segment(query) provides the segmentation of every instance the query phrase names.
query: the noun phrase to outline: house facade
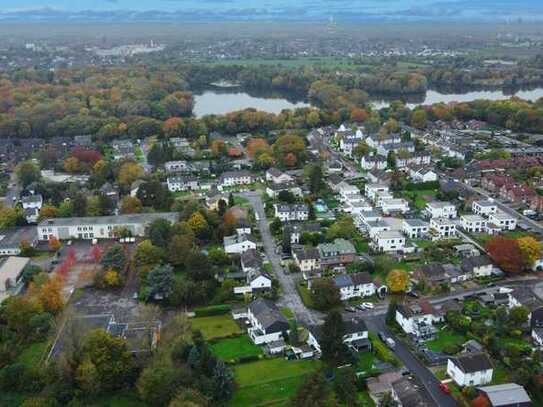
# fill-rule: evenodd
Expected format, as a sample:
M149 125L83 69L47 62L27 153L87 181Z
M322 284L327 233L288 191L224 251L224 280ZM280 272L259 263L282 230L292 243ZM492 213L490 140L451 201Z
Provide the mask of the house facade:
M492 381L493 373L493 366L488 356L484 353L465 353L453 358L449 358L447 364L447 374L452 378L454 382L460 386L479 386L487 384Z

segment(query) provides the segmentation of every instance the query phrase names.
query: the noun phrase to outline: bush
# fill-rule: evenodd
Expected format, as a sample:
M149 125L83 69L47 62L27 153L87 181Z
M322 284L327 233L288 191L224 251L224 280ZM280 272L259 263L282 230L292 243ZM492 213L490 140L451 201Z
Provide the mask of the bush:
M238 358L238 363L242 364L243 363L248 363L260 360L260 355L248 355L246 356L242 356Z
M461 350L461 346L452 344L450 344L443 347L443 352L450 355L453 355L457 353Z
M377 337L375 333L369 333L369 338L372 344L373 351L379 359L380 359L395 366L400 366L400 362L391 350Z
M196 317L201 317L221 315L229 313L231 310L231 306L223 304L221 305L217 305L205 307L196 308L194 311Z
M434 190L438 190L440 187L439 181L428 181L430 182L416 183L409 183L405 186L405 190L410 191Z

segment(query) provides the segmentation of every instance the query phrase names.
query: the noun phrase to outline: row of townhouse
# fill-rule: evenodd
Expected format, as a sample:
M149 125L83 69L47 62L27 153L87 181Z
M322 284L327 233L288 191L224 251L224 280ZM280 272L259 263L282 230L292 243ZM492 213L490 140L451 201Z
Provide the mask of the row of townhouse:
M407 169L411 166L428 166L431 162L432 157L430 153L425 151L415 151L411 144L404 144L393 144L381 146L380 145L378 154L372 155L368 154L360 158L360 164L363 169L368 171L373 170L383 170L387 168L388 164L387 157L388 151L400 151L404 147L408 146L408 149L402 151L402 154L396 157L396 168L401 169ZM381 154L385 152L387 154Z
M532 188L526 185L518 183L511 177L507 175L500 175L490 174L484 176L481 180L481 187L505 200L507 200L517 204L527 204L531 206L538 207L540 199L536 191Z
M337 270L342 270L347 265L352 263L357 259L356 250L352 243L345 239L339 238L330 243L321 243L315 248L293 248L292 253L295 264L299 267L303 274L304 280L309 281L316 277L320 277L322 268L329 268Z
M463 282L474 278L487 277L492 275L494 268L493 264L487 256L479 255L463 259L460 265L437 263L428 264L415 269L414 276L417 281L422 281L431 286L435 287L444 284L453 284Z
M175 176L171 176L167 177L167 187L170 192L183 192L190 191L207 190L211 190L214 184L209 181L205 181L195 176L182 176L179 175Z
M256 177L250 171L243 170L239 171L229 171L222 173L218 181L218 189L222 190L229 187L242 186L250 185L256 181Z
M482 201L474 201L472 204L472 209L473 215L463 215L461 218L461 223L464 230L477 233L485 232L491 234L495 234L505 230L511 231L517 228L517 218L499 209L497 204L493 201L489 200L484 200Z
M274 216L279 219L283 222L302 222L308 220L309 216L309 208L307 204L274 204Z

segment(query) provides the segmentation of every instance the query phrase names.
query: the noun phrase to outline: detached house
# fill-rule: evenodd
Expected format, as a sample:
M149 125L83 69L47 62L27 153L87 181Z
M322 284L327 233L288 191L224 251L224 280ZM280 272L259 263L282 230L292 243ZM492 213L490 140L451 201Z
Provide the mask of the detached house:
M437 405L434 401L429 393L420 381L415 376L405 376L391 383L391 394L394 401L401 407L436 407Z
M320 261L320 255L318 250L313 248L307 249L303 248L299 249L293 250L293 258L296 264L302 272L304 280L309 280L315 277L319 277L321 268Z
M354 319L344 320L345 333L343 337L343 343L355 352L366 351L371 351L371 343L368 338L368 330L364 320L352 318ZM320 355L322 353L321 346L322 335L321 326L315 325L307 327L308 335L307 343L315 352L315 353Z
M290 182L288 183L274 183L266 186L266 193L269 197L274 199L277 198L282 191L286 191L292 194L297 197L302 197L302 189L294 183Z
M490 216L491 214L495 214L498 210L497 204L492 201L488 200L484 200L482 201L473 201L472 206L472 212L477 215L484 216Z
M449 202L441 202L435 201L437 202L430 202L426 204L425 210L430 218L443 218L452 219L457 217L457 213L456 206Z
M488 356L484 353L465 353L453 358L449 358L447 364L447 374L460 386L479 386L487 384L492 381L493 373L493 366Z
M230 236L223 237L224 249L227 254L240 254L248 250L252 249L256 249L256 242L254 238L250 235L236 235Z
M284 339L283 334L289 332L289 323L274 303L268 300L255 300L248 306L247 317L250 327L248 333L250 337L256 345L272 343Z
M338 238L331 243L320 243L317 248L319 252L321 267L335 267L349 264L355 261L356 257L356 250L351 242L342 238Z
M418 279L422 280L432 286L436 286L440 284L455 283L467 280L468 275L462 272L460 268L451 264L444 264L437 263L425 265L416 270L415 273Z
M369 273L365 272L351 274L339 275L333 278L334 283L339 289L342 301L352 298L360 298L372 296L376 293L377 289Z
M406 238L400 232L388 230L377 233L374 237L371 242L371 246L374 251L382 253L385 252L402 252L405 248Z
M493 264L489 257L482 255L478 255L480 256L475 256L466 258L462 260L461 268L465 273L477 278L491 276L493 269Z
M430 221L430 232L433 238L438 239L444 239L453 238L457 236L456 224L451 220L447 218L432 218Z
M408 238L412 239L416 239L421 238L427 235L429 231L429 223L426 222L420 219L404 219L402 223L402 231Z
M266 181L271 182L275 184L279 184L288 183L293 181L293 178L289 175L285 173L284 173L276 168L271 168L267 170L265 175Z
M422 340L427 340L433 338L436 331L433 325L438 322L443 321L443 315L437 313L437 312L428 301L419 300L421 301L402 304L399 305L396 311L395 319L405 333L412 335L417 339Z
M256 271L261 270L263 264L262 259L260 255L256 249L249 249L240 254L242 255L240 257L242 271L247 274L252 271Z
M499 228L503 230L511 230L509 231L515 230L517 224L517 220L515 217L508 214L499 210L494 213L491 213L488 218L488 223L495 225Z
M194 191L200 189L199 178L192 176L171 176L167 178L167 187L170 192L189 191Z
M414 183L418 183L433 182L438 180L438 176L430 167L420 166L416 166L409 169L409 174L411 178Z
M389 192L389 188L388 185L380 183L369 183L365 185L365 194L370 200L374 200L377 194L383 192Z
M275 213L275 217L279 218L282 222L303 221L307 221L309 214L309 207L305 204L274 204Z
M467 232L472 233L482 233L486 231L487 226L487 222L482 216L478 215L462 215L460 219L462 228Z

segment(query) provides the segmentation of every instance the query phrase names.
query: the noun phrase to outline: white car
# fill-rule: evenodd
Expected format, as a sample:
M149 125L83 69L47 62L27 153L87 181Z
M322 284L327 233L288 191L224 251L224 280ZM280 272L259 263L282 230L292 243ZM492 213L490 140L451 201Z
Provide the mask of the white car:
M367 302L365 302L361 304L364 308L368 309L372 309L374 308L374 304Z

